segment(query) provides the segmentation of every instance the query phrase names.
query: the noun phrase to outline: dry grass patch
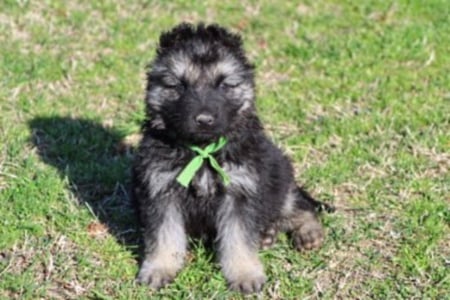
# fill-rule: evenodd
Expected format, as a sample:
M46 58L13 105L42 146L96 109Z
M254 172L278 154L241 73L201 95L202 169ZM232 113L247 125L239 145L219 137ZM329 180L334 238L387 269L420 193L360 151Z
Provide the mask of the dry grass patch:
M13 248L2 252L1 255L3 262L6 266L2 271L0 277L7 277L18 276L25 277L32 276L33 280L33 286L21 286L20 282L11 289L3 291L4 295L12 299L21 299L24 295L29 293L33 290L36 295L40 295L45 298L60 299L76 299L86 295L93 286L94 283L84 277L83 273L87 268L98 269L102 267L102 261L94 256L84 257L83 262L84 266L80 266L80 254L82 251L78 245L72 241L67 236L59 235L49 236L39 239L29 237L20 243L16 244Z

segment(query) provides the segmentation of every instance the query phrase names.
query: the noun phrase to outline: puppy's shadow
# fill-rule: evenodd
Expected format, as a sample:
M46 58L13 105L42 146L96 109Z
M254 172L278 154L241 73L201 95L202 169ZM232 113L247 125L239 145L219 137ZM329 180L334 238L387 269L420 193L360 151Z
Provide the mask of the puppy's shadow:
M107 128L91 120L66 117L39 117L29 121L29 126L32 131L32 141L37 148L39 154L44 162L57 168L61 176L68 179L70 188L77 198L80 204L88 206L97 217L102 224L106 225L110 233L138 258L140 245L138 230L138 225L129 192L132 149L123 143L123 134L111 128Z

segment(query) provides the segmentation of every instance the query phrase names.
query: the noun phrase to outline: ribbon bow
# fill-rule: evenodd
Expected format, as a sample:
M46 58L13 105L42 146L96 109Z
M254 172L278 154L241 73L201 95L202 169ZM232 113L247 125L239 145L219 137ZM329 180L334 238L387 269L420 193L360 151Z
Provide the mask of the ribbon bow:
M227 143L227 139L221 136L218 141L218 142L210 144L203 149L196 146L189 146L190 149L198 153L186 166L181 172L176 179L182 186L187 187L192 180L196 173L201 167L204 161L204 160L208 159L211 166L221 177L226 186L230 181L229 177L221 167L218 163L216 159L211 155L221 149Z

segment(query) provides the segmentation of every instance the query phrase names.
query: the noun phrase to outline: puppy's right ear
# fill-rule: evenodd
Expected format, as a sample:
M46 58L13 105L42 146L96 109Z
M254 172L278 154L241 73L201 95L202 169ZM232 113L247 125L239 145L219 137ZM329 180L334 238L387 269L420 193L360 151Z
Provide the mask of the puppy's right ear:
M159 40L159 46L157 52L159 55L166 50L172 48L177 44L183 39L190 36L194 35L195 30L193 25L189 23L183 22L173 28L169 31L162 33Z

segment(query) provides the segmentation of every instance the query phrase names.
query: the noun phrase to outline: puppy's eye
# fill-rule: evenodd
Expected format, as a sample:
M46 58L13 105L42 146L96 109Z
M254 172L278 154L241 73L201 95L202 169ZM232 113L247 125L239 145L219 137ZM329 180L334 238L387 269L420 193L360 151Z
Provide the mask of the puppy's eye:
M243 81L242 78L238 77L231 76L229 77L223 78L220 82L219 87L227 89L238 87Z
M240 85L240 83L236 83L222 82L220 85L220 87L225 88L234 88Z
M162 84L166 87L173 88L171 87L175 87L180 84L179 83L178 81L171 78L162 78L161 83L162 81Z
M165 76L161 78L161 82L165 88L177 88L184 87L184 83L176 78L169 76Z
M164 87L168 89L176 90L179 93L183 92L186 88L186 83L182 80L177 79L177 78L167 76L161 78L161 82Z

